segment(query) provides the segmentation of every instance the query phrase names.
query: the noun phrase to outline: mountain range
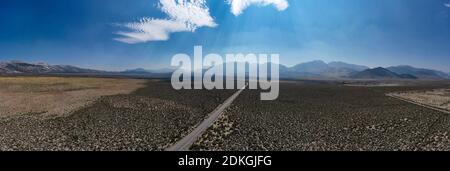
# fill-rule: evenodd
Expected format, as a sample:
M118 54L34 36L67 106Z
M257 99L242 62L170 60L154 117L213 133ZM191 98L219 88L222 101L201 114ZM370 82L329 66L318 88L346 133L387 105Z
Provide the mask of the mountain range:
M415 76L410 74L399 74L385 68L379 67L378 68L368 69L357 73L350 76L351 78L362 79L417 79L419 78Z
M326 79L450 79L450 74L440 71L429 69L417 68L410 66L403 65L384 68L380 67L374 68L370 68L366 66L351 64L343 62L331 62L329 63L319 60L303 63L290 67L280 65L280 77L292 79L301 78ZM170 74L175 70L170 68L155 70L149 70L141 68L134 69L117 72L112 72L88 69L67 65L51 65L44 63L39 63L33 64L17 61L10 62L0 62L0 74L58 74L62 73L85 74L96 74L133 75L145 76L146 75L153 75L170 77Z
M40 63L32 64L19 61L13 61L9 62L0 62L0 74L41 74L62 73L103 73L104 71L88 69L81 68L73 66L67 65L51 65L44 63Z
M288 67L284 66L279 68L283 68L285 69L280 69L280 73L281 77L295 77L316 78L345 78L362 71L370 68L366 66L350 64L342 62L334 62L326 63L320 60L313 61L299 64L292 67Z
M142 68L135 68L137 69L132 69L123 71L120 73L137 74L149 74L149 73L153 74L157 74L172 73L175 69L168 68L158 69L151 70Z
M432 70L430 69L416 68L409 66L396 66L394 67L388 67L387 69L393 72L400 74L408 74L413 75L419 78L424 79L434 79L447 78L448 80L450 74L445 73L441 71Z
M429 69L417 68L410 66L405 65L395 66L385 68L381 67L371 68L361 65L350 64L343 62L334 62L326 63L319 60L313 61L299 64L292 67L279 67L281 68L285 68L284 70L280 70L281 77L293 78L317 78L340 79L450 79L450 74L441 71Z

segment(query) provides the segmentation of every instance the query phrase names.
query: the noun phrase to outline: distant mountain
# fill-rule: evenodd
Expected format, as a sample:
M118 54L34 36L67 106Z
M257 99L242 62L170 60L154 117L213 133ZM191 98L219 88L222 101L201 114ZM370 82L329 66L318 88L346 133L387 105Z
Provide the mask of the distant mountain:
M327 64L330 65L328 66L335 68L345 68L357 71L362 71L368 69L369 69L369 67L361 65L350 64L342 62L331 62Z
M414 76L409 74L398 74L387 69L386 68L378 67L379 68L368 69L357 73L352 75L351 78L358 79L416 79L418 78Z
M400 66L388 67L389 70L398 74L407 74L412 75L418 78L423 79L446 79L450 78L450 75L440 71L428 69L419 68L415 68L411 66L407 66L403 65L405 66Z
M409 74L400 74L400 77L404 79L419 79L419 78L413 75Z
M39 63L33 64L17 61L14 61L10 62L0 62L0 74L22 74L20 73L29 74L38 74L59 73L102 73L103 71L87 69L72 66L68 65L51 65L44 63Z
M176 70L172 68L161 68L163 69L148 70L149 72L154 73L172 73Z
M120 73L131 74L145 74L150 72L142 68L135 68L137 69L132 69L123 71Z
M279 65L280 73L280 78L287 79L295 79L299 78L306 79L378 79L450 79L450 74L435 70L428 69L416 68L409 66L397 66L386 68L376 68L370 69L366 66L352 64L341 62L331 62L329 63L319 60L303 63L290 67ZM51 65L44 63L40 63L32 64L19 61L13 61L9 62L0 62L0 74L56 74L60 73L87 74L112 75L137 76L142 77L154 77L163 78L170 77L175 70L174 68L170 68L151 70L139 68L117 72L111 72L88 69L67 65ZM222 64L225 70L227 64ZM269 75L271 68L268 68ZM253 65L252 69L256 69ZM234 72L238 72L236 68ZM206 72L206 68L203 72Z
M357 70L349 68L344 68L332 67L321 73L320 72L320 76L328 78L346 78L360 71L358 70Z
M314 61L298 64L290 68L289 69L290 72L303 73L319 74L325 71L330 68L328 64L320 60L315 60L317 61Z
M299 64L287 69L287 72L281 72L283 76L291 76L295 75L298 77L307 77L312 78L310 77L323 78L345 78L351 75L369 68L365 66L345 63L343 62L334 62L326 63L320 60L313 61Z
M119 73L130 74L164 74L171 73L175 71L175 69L167 68L152 70L140 68L135 68L137 69L126 70Z

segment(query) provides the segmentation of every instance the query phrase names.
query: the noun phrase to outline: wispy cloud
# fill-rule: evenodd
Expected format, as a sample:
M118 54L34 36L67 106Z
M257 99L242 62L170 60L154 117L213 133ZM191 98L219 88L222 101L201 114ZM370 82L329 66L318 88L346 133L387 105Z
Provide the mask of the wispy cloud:
M443 5L450 8L450 3L446 3Z
M180 32L192 32L201 27L216 27L216 23L210 14L209 9L206 4L206 0L159 0L159 9L167 15L168 17L164 19L146 18L141 19L139 22L127 23L122 25L131 31L123 31L116 33L122 37L114 39L121 42L132 44L152 41L164 41L169 39L171 33Z
M121 37L115 38L115 40L125 43L133 44L154 41L164 41L169 40L171 34L177 32L195 32L198 28L205 27L216 27L217 25L210 14L209 9L206 3L206 0L159 0L158 7L161 11L167 15L167 17L162 19L154 18L142 18L139 22L135 22L120 24L119 25L128 29L128 31L121 31L116 33ZM289 5L288 0L226 0L231 6L231 12L236 16L240 15L247 8L252 5L266 6L271 5L275 6L280 11L285 10Z
M273 5L278 9L276 10L282 11L289 7L289 4L287 0L228 0L228 2L231 6L231 12L236 16L240 15L245 9L252 5L257 5L264 6Z

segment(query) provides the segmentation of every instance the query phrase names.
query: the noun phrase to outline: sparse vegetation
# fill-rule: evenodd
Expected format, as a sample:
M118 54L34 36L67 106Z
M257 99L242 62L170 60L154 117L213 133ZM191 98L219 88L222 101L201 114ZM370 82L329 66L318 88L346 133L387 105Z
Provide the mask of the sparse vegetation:
M223 90L212 91L202 90L187 90L177 91L172 89L169 82L150 80L143 87L130 94L103 96L94 102L83 108L75 111L68 116L47 118L35 114L21 115L0 120L0 150L162 150L185 135L197 124L204 119L206 115L235 91Z
M139 88L144 86L145 81L141 80L102 78L92 78L72 77L68 78L58 77L0 77L0 118L21 116L19 115L39 114L45 117L54 117L67 115L74 111L91 103L103 95L127 94Z
M393 86L379 86L373 87L347 86L335 81L282 81L280 89L280 98L274 101L259 101L260 90L245 90L217 121L202 136L190 149L195 150L281 150L285 151L300 150L314 151L329 150L450 150L450 118L447 114L386 96L390 92L424 92L435 95L448 94L448 83L434 82ZM1 90L7 93L18 93L25 97L31 97L37 94L53 94L58 96L43 96L44 102L52 104L56 101L48 101L49 97L56 97L57 101L67 102L70 92L91 93L105 89L114 90L115 94L98 96L94 101L69 113L47 117L41 113L13 114L0 119L0 150L163 150L172 145L186 135L212 111L234 93L236 90L174 90L168 81L160 80L143 80L139 81L124 79L29 77L8 78L4 77L0 81L3 86ZM125 87L131 84L141 85L136 91L117 94L117 88ZM3 96L1 105L9 104L20 106L22 102L11 102Z
M341 150L450 150L449 127L450 127L449 116L446 114L385 96L386 93L402 90L427 90L447 85L426 85L390 87L351 87L326 84L298 83L281 83L279 100L273 101L258 101L259 91L255 90L246 91L236 100L234 104L225 114L227 119L217 120L216 126L209 129L203 136L191 149L196 150L255 150L259 151L272 150L304 150L308 151Z
M399 92L394 93L390 93L389 95L397 97L414 102L446 110L450 111L450 89L434 89L436 90L420 91Z

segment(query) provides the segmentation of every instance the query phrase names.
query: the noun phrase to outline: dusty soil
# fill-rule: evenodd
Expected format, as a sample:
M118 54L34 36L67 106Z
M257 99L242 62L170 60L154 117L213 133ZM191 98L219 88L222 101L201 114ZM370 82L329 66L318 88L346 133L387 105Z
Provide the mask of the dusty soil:
M450 89L434 89L436 90L420 91L416 91L402 92L392 93L388 94L394 96L413 101L414 102L431 106L443 109L448 110L450 111Z
M80 78L72 77L68 78L58 77L0 77L0 118L8 118L23 115L40 115L43 117L56 117L68 115L74 111L88 105L102 96L121 94L128 94L144 86L145 80L125 79L99 78Z

